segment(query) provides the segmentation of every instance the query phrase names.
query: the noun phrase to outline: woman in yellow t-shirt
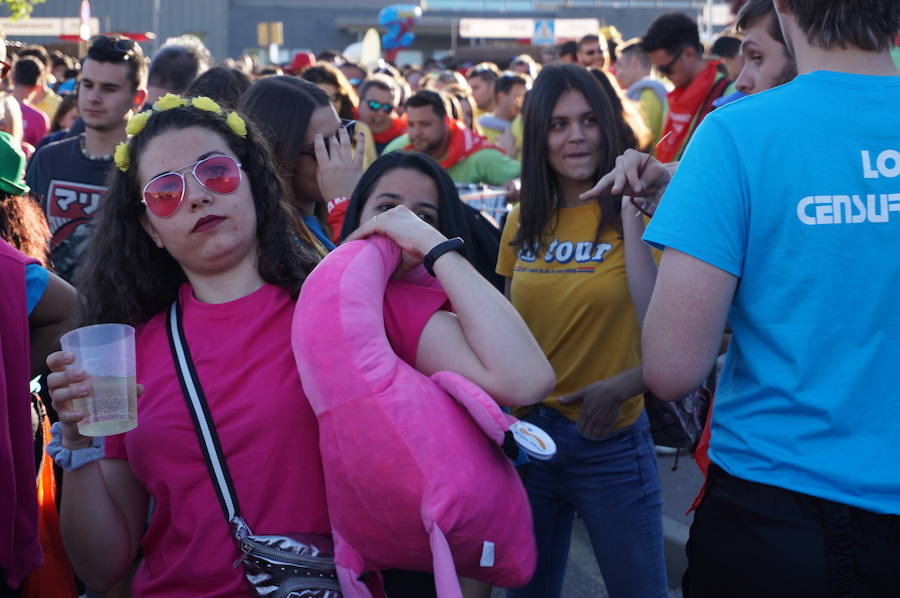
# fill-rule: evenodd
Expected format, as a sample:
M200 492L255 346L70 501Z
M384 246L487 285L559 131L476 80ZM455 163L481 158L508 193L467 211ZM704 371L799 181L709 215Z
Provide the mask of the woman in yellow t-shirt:
M558 382L552 394L523 417L547 431L557 443L559 453L550 461L533 460L525 467L524 480L532 505L538 548L538 568L529 585L508 595L514 598L560 597L575 511L583 517L609 596L667 596L661 513L662 498L655 454L641 394L644 390L640 361L640 327L637 315L644 312L652 288L655 269L654 256L640 238L645 223L629 202L608 196L585 201L579 197L615 166L615 158L623 152L621 128L628 125L589 71L571 64L546 67L537 78L525 106L521 205L510 213L503 233L497 271L507 278L507 295L523 317L554 368Z

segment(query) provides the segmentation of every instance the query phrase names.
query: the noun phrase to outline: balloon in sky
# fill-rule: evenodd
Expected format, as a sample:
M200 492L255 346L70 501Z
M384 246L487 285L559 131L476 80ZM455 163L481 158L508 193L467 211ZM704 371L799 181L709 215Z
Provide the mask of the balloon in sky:
M394 60L399 49L409 47L416 37L411 31L422 12L420 6L408 4L409 5L390 5L383 8L379 14L379 25L387 29L381 39L382 49L386 51L386 59Z

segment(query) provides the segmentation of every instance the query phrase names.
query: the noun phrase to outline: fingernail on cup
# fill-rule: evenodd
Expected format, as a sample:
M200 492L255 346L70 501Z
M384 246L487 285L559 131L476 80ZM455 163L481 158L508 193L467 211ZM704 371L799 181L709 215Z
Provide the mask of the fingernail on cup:
M63 350L75 354L75 360L67 369L79 368L85 371L86 381L92 391L82 400L87 416L78 424L79 432L86 436L104 436L123 433L135 428L137 423L135 346L134 327L123 324L99 324L72 330L60 338Z

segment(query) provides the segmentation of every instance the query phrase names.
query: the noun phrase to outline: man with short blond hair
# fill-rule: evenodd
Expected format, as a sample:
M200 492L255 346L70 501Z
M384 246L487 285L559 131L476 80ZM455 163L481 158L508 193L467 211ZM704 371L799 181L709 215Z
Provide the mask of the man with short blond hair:
M667 110L667 96L668 90L662 81L652 76L651 71L651 63L642 48L640 38L635 38L626 42L617 49L618 56L615 62L615 76L621 87L626 90L626 94L629 99L638 103L644 120L651 132L654 143L659 139Z

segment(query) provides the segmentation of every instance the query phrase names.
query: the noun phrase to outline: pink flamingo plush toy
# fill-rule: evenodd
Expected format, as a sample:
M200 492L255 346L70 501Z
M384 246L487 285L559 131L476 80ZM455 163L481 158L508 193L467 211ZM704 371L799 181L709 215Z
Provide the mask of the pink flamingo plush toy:
M319 422L320 443L338 572L345 598L364 598L371 595L359 578L364 572L393 568L434 572L438 598L462 598L456 574L509 588L524 585L534 572L536 553L529 502L515 469L500 447L507 429L517 420L502 412L493 399L468 379L446 371L427 377L396 356L384 332L383 305L385 289L399 262L400 248L387 238L374 237L342 245L323 260L304 283L292 325L293 348L303 386ZM404 281L435 285L421 267L407 274Z

